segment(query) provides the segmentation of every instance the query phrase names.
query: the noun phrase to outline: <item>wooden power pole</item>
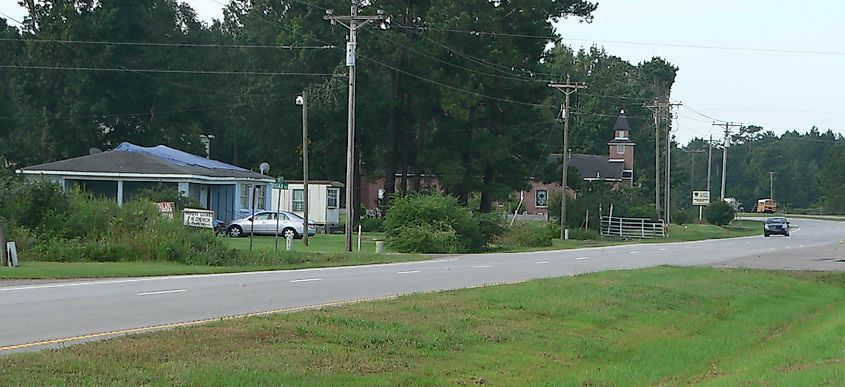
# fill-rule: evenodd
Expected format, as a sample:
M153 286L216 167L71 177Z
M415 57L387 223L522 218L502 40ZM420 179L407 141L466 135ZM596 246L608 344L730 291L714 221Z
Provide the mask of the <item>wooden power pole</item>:
M347 252L352 252L353 222L355 218L355 213L353 197L354 193L354 180L355 124L356 60L357 30L375 20L383 20L383 15L380 10L376 16L363 16L358 14L358 5L356 0L352 0L350 16L337 16L333 14L333 10L327 10L324 19L329 21L333 24L341 24L349 30L346 52L346 64L348 68L348 112L346 176L346 184L345 188L347 217L345 227L345 247Z
M567 75L566 83L549 83L548 86L558 90L565 94L565 104L561 106L564 124L563 129L562 175L562 187L563 189L561 203L561 209L560 226L561 224L560 236L561 240L567 239L568 233L566 230L566 214L567 192L567 181L568 167L569 149L568 132L570 117L570 95L577 92L578 90L587 88L586 84L577 82L572 84L571 77Z

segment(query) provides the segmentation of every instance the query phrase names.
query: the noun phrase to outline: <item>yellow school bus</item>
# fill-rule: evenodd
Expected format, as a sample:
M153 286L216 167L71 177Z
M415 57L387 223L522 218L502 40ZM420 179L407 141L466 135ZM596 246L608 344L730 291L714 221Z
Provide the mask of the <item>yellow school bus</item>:
M777 204L774 199L758 199L755 209L755 212L762 213L773 213L777 211Z

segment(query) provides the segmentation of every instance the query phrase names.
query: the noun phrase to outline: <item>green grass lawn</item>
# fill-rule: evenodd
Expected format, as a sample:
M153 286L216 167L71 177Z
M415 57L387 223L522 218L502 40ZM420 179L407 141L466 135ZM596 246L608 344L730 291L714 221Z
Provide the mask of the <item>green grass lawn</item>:
M294 239L292 250L296 252L337 253L345 253L345 235L341 234L318 234L309 238L309 246L305 247L302 239ZM384 233L363 233L361 240L361 253L366 254L375 254L375 240L384 238ZM253 249L258 250L274 250L276 247L276 238L273 236L255 236L253 239ZM225 237L225 241L229 247L244 250L249 250L250 237L232 238ZM284 250L286 245L285 239L281 237L278 240L278 246L279 250ZM353 252L357 252L357 233L353 239Z
M382 233L367 233L362 236L361 253L357 252L357 234L353 246L353 253L346 253L344 234L320 234L310 238L308 247L303 246L303 240L294 240L292 252L285 252L285 239L279 239L279 263L257 266L209 266L189 265L167 262L111 262L105 263L83 262L75 263L22 261L18 268L0 267L0 279L42 279L126 277L234 272L269 270L296 269L316 267L343 266L423 260L428 256L417 254L397 254L388 250L387 254L375 255L375 240L383 238ZM670 226L669 237L662 239L625 241L609 239L593 241L570 240L562 241L558 239L552 240L552 246L536 248L514 248L503 250L503 252L519 252L608 246L629 243L653 243L686 241L719 238L728 238L759 234L759 222L747 221L727 228L705 225ZM275 237L258 236L253 239L253 251L271 251L275 249ZM227 238L223 240L230 248L249 250L249 238Z
M845 274L797 273L662 267L645 270L610 272L534 281L525 283L410 296L297 313L223 321L200 326L84 344L60 350L3 356L0 379L8 385L175 385L436 385L455 384L522 385L538 384L559 385L845 385Z

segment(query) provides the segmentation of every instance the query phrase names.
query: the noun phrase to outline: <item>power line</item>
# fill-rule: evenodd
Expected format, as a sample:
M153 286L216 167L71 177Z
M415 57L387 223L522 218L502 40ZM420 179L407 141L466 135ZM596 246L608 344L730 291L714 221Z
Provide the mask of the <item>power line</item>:
M228 71L206 70L181 70L159 69L110 68L86 67L41 66L17 65L0 65L0 69L26 69L49 70L86 71L115 72L136 72L159 73L196 74L225 75L248 75L271 76L304 76L327 77L346 77L342 74L324 73L281 72L265 72L243 71Z
M741 51L771 53L805 54L822 55L845 55L845 51L823 50L772 49L768 48L750 47L737 47L713 45L664 43L617 40L586 39L582 38L571 38L560 36L517 34L472 30L464 30L424 27L414 27L398 26L398 28L405 28L426 31L435 31L466 34L473 36L485 37L490 36L502 36L537 39L548 40L579 41L583 42L604 43L634 45L699 49Z
M167 43L145 42L107 41L64 40L52 39L2 38L1 38L0 41L10 41L40 43L76 44L93 45L135 46L166 47L205 48L225 48L248 49L285 49L289 50L300 49L335 49L339 47L331 45L325 46L307 46L285 45L247 45L225 44L209 44L187 43Z

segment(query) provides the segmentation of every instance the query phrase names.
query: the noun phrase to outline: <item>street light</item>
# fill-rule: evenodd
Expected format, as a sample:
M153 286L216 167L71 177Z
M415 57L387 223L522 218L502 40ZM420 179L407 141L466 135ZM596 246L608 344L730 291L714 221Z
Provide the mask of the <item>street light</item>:
M307 92L303 91L302 95L296 97L296 104L302 107L302 144L303 150L302 154L303 174L303 200L304 204L303 213L304 222L303 231L303 245L307 247L309 243L308 241L309 213L309 196L308 173L308 131L307 120L308 116L307 111Z

